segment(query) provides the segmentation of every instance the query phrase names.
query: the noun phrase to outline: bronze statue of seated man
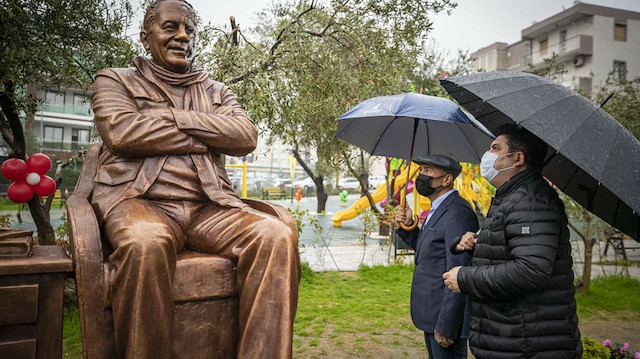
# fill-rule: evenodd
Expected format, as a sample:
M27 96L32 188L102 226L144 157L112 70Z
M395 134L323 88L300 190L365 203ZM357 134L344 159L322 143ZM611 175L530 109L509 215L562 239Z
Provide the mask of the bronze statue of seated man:
M193 66L197 21L193 8L184 0L155 0L147 10L140 39L153 58L135 57L131 68L113 68L100 71L94 83L92 98L96 125L106 149L100 156L92 196L92 203L105 236L114 251L108 259L117 269L110 285L117 356L124 358L170 358L174 304L171 291L177 253L184 249L225 256L236 264L239 295L239 341L236 354L240 358L290 358L293 326L297 303L300 269L296 230L277 218L252 209L242 202L230 185L224 166L224 155L241 156L255 150L258 131L228 87L209 78L207 73Z

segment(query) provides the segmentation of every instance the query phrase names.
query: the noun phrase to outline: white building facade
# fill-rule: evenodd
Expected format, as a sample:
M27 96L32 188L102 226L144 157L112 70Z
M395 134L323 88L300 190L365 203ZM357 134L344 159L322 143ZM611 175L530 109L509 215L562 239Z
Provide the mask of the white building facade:
M545 65L545 60L556 56L556 63L564 65L566 72L559 77L558 81L569 88L589 93L596 87L602 86L610 73L630 79L640 76L640 13L578 2L574 6L544 20L533 24L521 31L521 40L513 44L495 43L470 54L474 59L474 71L531 71L531 67L539 69Z

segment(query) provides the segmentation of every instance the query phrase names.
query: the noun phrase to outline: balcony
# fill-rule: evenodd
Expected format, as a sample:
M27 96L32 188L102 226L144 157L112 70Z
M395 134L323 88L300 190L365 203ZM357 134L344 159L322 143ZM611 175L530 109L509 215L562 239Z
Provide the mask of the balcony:
M523 56L521 63L522 68L528 68L530 64L536 68L544 67L544 60L551 58L554 54L558 54L557 61L559 63L568 61L580 55L587 56L591 56L593 53L593 37L589 35L578 35L573 37L569 38L562 42L550 44L546 50L538 51L531 54Z
M92 108L89 106L80 106L80 107L65 105L51 104L45 103L43 106L42 111L49 112L68 114L76 115L89 116L93 116Z
M90 145L90 143L66 142L45 139L41 141L41 146L43 150L58 151L75 151L81 149L87 149Z

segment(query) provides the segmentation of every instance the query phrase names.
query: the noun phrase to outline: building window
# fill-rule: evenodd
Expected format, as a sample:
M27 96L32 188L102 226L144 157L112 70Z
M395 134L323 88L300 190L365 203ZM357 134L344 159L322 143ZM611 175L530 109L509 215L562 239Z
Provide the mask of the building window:
M548 38L546 38L539 41L539 48L540 48L539 53L542 57L543 56L547 55L548 47Z
M60 105L64 105L65 101L64 93L59 93L55 91L47 91L45 94L45 102L48 104Z
M73 128L72 131L72 137L71 139L73 143L88 144L90 141L90 131L85 129L81 129Z
M627 71L626 62L624 61L614 61L613 64L613 76L614 80L625 81L626 81L626 75Z
M73 105L74 107L81 108L90 108L90 100L85 96L78 94L74 94Z
M627 25L626 21L615 21L614 28L614 40L619 41L626 41L627 37Z
M63 135L64 129L61 127L48 126L44 126L44 130L43 147L47 149L62 149L63 145Z
M560 32L560 53L562 53L566 52L567 34L567 30L563 30L561 31Z

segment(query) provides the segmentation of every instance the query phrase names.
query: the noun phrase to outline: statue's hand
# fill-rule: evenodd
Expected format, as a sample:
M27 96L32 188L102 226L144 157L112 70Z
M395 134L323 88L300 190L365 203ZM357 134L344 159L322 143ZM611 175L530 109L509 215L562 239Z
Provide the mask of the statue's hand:
M234 110L235 109L231 106L220 106L213 112L216 114L223 115L227 116L232 114Z

